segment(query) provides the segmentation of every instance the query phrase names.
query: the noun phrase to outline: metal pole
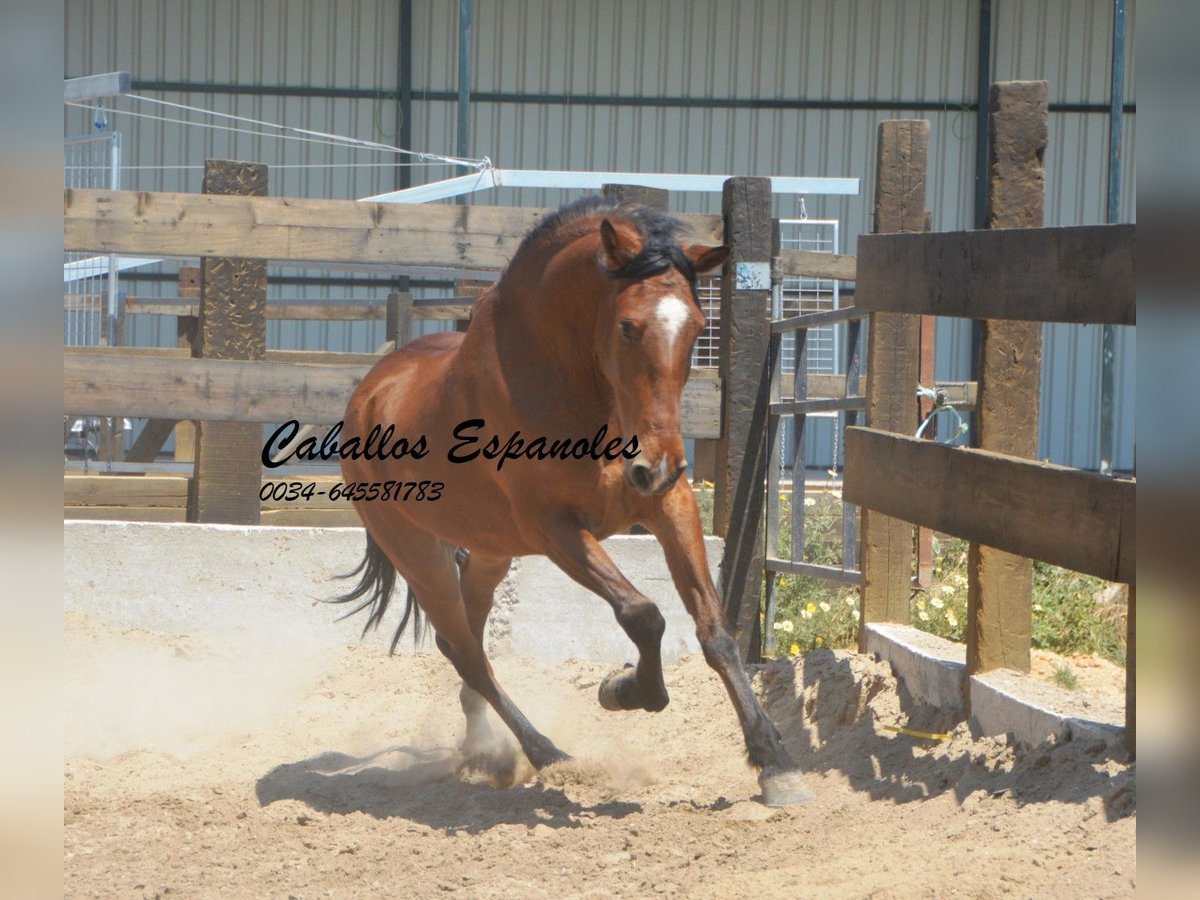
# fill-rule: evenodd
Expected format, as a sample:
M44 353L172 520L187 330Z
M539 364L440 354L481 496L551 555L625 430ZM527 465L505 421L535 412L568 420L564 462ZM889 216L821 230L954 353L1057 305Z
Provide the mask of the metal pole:
M1121 189L1121 145L1123 121L1126 33L1126 0L1113 0L1113 34L1109 126L1109 165L1106 222L1118 223ZM1102 330L1100 440L1100 470L1102 474L1111 474L1115 449L1115 325L1104 324Z
M411 149L412 141L412 52L413 48L412 33L412 0L401 0L398 42L398 63L397 74L398 96L398 136L399 146L406 149ZM412 171L410 166L401 163L397 168L397 189L404 189L412 185Z
M977 59L977 103L975 137L976 141L974 223L977 229L986 228L988 171L991 64L990 57L992 34L992 0L979 0L979 15ZM977 381L979 369L979 355L982 342L981 323L977 320L971 320L971 378ZM977 416L972 415L970 441L972 446L978 446Z
M459 5L458 87L457 154L459 158L467 158L469 149L469 126L470 78L471 30L472 0L460 0Z

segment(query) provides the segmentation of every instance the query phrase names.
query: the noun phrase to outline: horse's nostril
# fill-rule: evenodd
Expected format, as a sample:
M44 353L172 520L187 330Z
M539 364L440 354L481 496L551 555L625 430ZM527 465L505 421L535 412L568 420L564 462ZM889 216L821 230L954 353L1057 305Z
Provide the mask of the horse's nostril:
M650 467L643 464L636 464L630 467L629 474L629 479L632 485L640 491L646 492L650 489L652 480L652 475Z

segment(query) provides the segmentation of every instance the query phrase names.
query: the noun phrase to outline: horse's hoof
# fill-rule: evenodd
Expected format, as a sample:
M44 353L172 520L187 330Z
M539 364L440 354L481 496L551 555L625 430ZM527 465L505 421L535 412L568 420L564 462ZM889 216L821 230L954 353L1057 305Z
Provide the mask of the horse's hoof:
M611 711L621 711L627 708L618 700L618 689L623 680L633 676L628 674L633 667L628 664L622 669L612 672L601 681L598 690L598 700L602 708Z
M793 770L775 772L769 775L764 773L759 779L764 805L771 807L781 807L803 803L813 799L815 795L804 786L800 772Z

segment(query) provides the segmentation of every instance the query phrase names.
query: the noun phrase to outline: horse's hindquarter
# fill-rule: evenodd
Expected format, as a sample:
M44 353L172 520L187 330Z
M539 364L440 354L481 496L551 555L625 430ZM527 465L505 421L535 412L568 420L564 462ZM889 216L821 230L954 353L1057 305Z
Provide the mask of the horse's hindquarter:
M357 436L363 442L373 429L395 428L390 443L373 445L373 454L340 460L345 483L417 485L416 489L389 490L389 499L365 499L356 503L360 516L372 531L414 528L460 546L497 555L522 555L534 552L515 532L509 499L495 475L494 463L481 459L466 463L452 463L450 454L458 441L453 434L461 423L485 416L472 389L464 381L457 359L463 338L461 333L441 333L416 340L379 361L352 395L344 421L342 444ZM423 438L424 455L402 454L398 442L403 438L411 452Z

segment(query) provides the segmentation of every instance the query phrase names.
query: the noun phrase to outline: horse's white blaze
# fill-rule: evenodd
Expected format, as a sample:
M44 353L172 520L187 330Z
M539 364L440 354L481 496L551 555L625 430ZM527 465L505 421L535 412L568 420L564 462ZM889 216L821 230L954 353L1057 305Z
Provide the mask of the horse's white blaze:
M684 324L689 317L689 309L686 303L678 297L673 295L668 295L660 300L655 311L655 317L661 323L668 350L671 349Z

